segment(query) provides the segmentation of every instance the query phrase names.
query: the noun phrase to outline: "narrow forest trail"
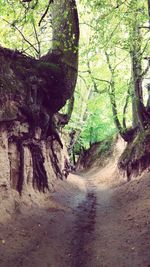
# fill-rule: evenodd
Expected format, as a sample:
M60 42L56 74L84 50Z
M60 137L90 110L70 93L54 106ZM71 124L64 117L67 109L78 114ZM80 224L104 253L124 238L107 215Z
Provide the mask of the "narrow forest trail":
M58 185L56 191L51 198L47 200L47 204L42 207L33 207L25 213L20 212L6 225L0 224L1 241L0 248L0 267L93 267L150 267L150 205L149 190L150 182L149 175L145 177L127 184L114 185L113 172L108 166L99 172L94 171L83 176L70 175L67 181ZM142 190L138 196L138 185Z

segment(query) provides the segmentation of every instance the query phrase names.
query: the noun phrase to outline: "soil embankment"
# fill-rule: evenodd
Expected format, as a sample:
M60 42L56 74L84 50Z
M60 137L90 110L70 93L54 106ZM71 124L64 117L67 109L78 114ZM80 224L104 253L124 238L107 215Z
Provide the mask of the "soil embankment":
M55 192L46 200L37 205L34 204L23 210L19 209L17 214L6 224L1 223L0 228L0 266L4 267L100 267L150 267L150 196L149 192L150 186L150 174L146 173L141 177L127 183L121 179L116 172L116 157L109 164L100 170L94 169L81 176L72 175L64 182L59 182L55 188Z

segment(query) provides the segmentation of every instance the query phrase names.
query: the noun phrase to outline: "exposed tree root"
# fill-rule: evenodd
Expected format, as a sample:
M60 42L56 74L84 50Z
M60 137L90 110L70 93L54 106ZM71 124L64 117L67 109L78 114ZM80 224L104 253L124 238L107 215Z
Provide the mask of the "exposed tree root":
M19 177L17 185L17 189L20 195L21 195L23 186L24 178L24 148L22 143L19 139L18 146L18 147L20 154L20 158L19 173Z
M44 159L41 148L40 147L38 144L34 144L32 143L29 145L32 157L33 167L33 187L37 186L38 190L41 191L45 192L45 189L49 189L48 184L48 179L44 165Z
M52 153L51 155L51 153L49 154L50 156L51 161L53 169L55 173L56 177L61 178L59 179L63 180L63 176L59 166L59 162L56 154L53 147L53 140L50 144L50 149Z
M16 143L18 150L20 154L19 174L19 177L17 185L17 189L20 195L21 195L23 187L24 177L24 164L25 166L24 159L24 146L30 147L29 148L31 152L33 165L33 187L37 186L37 188L40 192L41 191L45 192L45 188L49 190L48 181L48 179L44 164L44 157L42 153L42 150L39 143L36 141L30 138L26 139L27 138L26 134L24 137L19 137L13 136L8 140L11 142L12 142Z

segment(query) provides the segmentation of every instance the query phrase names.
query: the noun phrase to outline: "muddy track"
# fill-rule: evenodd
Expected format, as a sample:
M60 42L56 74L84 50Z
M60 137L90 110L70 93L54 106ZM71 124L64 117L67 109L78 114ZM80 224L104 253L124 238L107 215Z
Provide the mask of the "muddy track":
M74 230L74 234L72 242L72 262L71 266L73 267L77 267L82 266L82 267L87 266L87 262L90 255L90 251L87 251L86 246L87 242L89 243L92 238L92 232L93 234L95 228L96 208L96 197L94 192L90 191L88 193L87 191L86 199L76 208L75 213L76 220L75 221Z
M57 193L53 194L52 203L50 200L46 202L48 206L39 208L35 207L25 214L16 214L14 219L7 224L0 224L0 267L150 267L150 215L150 203L149 192L150 184L149 173L146 178L125 184L115 189L110 187L109 179L114 178L109 178L108 173L106 178L106 168L105 171L93 176L70 176L64 185L63 182ZM109 167L107 171L111 173Z

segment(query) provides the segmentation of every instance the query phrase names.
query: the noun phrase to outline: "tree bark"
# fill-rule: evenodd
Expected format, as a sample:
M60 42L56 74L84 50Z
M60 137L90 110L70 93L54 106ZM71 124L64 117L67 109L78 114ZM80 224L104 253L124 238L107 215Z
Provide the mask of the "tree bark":
M42 57L41 61L51 62L58 65L63 79L63 84L62 88L63 94L62 98L68 99L72 96L75 88L77 78L78 70L78 54L79 32L79 23L76 4L74 0L54 0L52 5L52 18L53 38L52 49L50 49L47 55ZM66 88L63 91L63 86Z
M141 62L139 58L138 57L138 53L137 55L135 50L131 53L132 67L133 84L132 103L132 112L133 120L132 118L133 128L138 126L139 125L142 130L144 127L144 107L143 103L142 86L142 81L141 72L142 74Z
M132 99L132 108L133 124L133 128L138 126L142 131L144 128L144 107L143 102L142 81L142 59L141 42L141 38L140 27L138 19L137 7L136 2L137 1L133 0L132 5L133 11L135 15L130 27L130 46L131 46L130 50L131 60L132 78L133 82Z

